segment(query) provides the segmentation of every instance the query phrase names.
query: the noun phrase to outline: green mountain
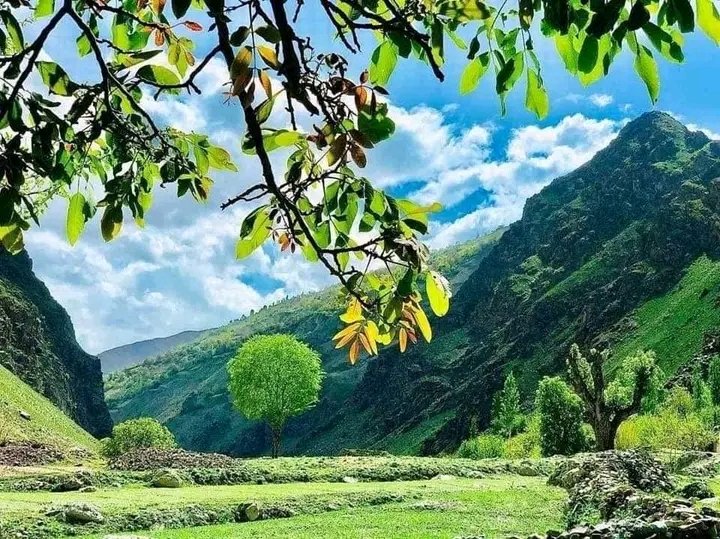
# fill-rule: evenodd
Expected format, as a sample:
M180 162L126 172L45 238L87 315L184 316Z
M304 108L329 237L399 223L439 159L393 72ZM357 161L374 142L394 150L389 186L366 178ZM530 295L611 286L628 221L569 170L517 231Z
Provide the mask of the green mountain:
M328 377L320 406L291 425L291 451L326 453L361 447L406 452L438 452L452 449L466 435L472 417L486 425L492 396L509 370L514 370L529 400L540 376L561 371L570 343L610 345L621 356L637 349L654 348L668 377L700 350L703 334L720 325L720 183L720 145L698 132L691 132L667 114L652 112L630 122L608 147L576 171L557 179L527 202L521 219L470 258L445 252L455 276L456 292L451 314L435 323L433 343L414 347L403 356L393 348L353 369L329 348L337 313L329 293L305 297L275 306L143 365L114 375L108 384L108 401L115 419L149 414L166 422L185 446L250 454L268 447L263 428L240 422L231 410L226 396L224 364L240 340L255 332L291 331L322 351Z
M142 362L147 359L164 353L183 344L194 341L208 331L185 331L171 336L146 340L113 348L105 351L98 354L101 364L103 373L107 374L124 369Z
M102 436L108 434L112 426L107 407L104 401L102 376L98 359L84 352L77 342L70 318L64 309L53 299L45 285L33 274L31 258L24 252L14 256L0 250L0 364L54 404L78 424L93 435Z
M212 331L195 341L148 360L142 364L109 375L106 380L106 397L115 421L146 415L157 417L171 428L183 446L202 450L223 451L239 454L257 454L267 447L266 433L261 425L244 421L232 410L227 394L227 378L225 366L243 340L256 333L289 332L297 334L322 354L326 376L320 402L315 408L288 426L286 446L298 452L313 451L312 432L328 428L335 413L354 391L367 367L366 362L354 367L348 365L346 351L335 350L330 338L341 327L338 318L341 307L337 287L282 301L217 330ZM434 263L447 274L456 287L467 278L503 233L502 229L489 235L434 254Z

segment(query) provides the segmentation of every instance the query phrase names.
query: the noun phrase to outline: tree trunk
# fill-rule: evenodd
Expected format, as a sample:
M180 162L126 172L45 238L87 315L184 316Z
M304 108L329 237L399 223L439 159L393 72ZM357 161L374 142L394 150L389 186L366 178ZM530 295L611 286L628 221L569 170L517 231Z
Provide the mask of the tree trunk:
M282 426L271 426L272 442L272 452L271 454L272 458L276 458L280 455L281 440L282 430Z
M602 451L611 450L615 448L615 439L619 425L605 417L595 418L594 430L596 439L597 450Z

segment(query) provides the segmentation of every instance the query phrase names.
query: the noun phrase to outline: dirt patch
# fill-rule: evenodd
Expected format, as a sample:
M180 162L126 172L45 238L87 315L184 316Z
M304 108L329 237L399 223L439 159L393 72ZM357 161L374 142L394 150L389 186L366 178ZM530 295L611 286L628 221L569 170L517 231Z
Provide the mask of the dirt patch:
M109 464L110 468L118 470L137 471L148 471L166 468L179 469L210 468L229 468L237 465L237 460L225 455L213 453L198 453L177 449L142 449L133 451L112 459Z
M0 445L0 466L25 467L46 465L55 463L63 460L64 456L62 452L53 446L39 443L19 442L11 442L4 445Z

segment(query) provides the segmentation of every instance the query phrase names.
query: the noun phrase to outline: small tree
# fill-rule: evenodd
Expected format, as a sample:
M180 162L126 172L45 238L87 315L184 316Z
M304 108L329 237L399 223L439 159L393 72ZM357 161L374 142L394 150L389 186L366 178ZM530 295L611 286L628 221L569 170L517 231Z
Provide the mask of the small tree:
M613 449L618 428L623 421L640 410L644 398L653 392L658 383L658 372L654 352L640 352L626 359L612 382L607 382L603 368L609 356L609 350L600 351L592 348L586 357L581 353L577 344L572 344L567 361L569 379L575 391L581 398L584 404L586 416L594 431L598 450Z
M111 437L105 440L102 447L102 454L107 457L115 457L136 449L151 448L170 449L177 446L175 439L170 430L155 419L146 417L126 421L116 425L113 429Z
M507 438L511 437L523 430L525 423L525 418L520 405L520 394L516 380L512 372L505 379L503 388L494 397L491 425L494 432Z
M713 405L720 406L720 356L716 355L712 359L709 365L708 372L708 386L709 384Z
M249 420L265 420L272 432L272 457L277 457L280 450L282 431L288 419L303 412L317 402L323 374L319 355L305 344L288 335L267 335L253 337L242 345L236 355L228 364L229 382L229 390L235 407Z
M536 408L540 418L540 442L542 454L545 456L574 454L587 448L585 433L583 433L583 406L581 400L564 381L557 377L545 377L540 382L536 396Z

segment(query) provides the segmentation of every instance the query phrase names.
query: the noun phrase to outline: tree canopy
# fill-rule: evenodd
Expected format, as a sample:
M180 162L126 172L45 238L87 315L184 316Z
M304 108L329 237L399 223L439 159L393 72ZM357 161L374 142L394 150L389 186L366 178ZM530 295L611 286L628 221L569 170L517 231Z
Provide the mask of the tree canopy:
M720 18L715 0L522 0L487 3L480 0L222 0L2 0L0 8L0 241L11 252L23 249L23 232L39 220L44 205L55 196L68 198L67 237L74 244L97 212L103 237L112 241L131 217L142 227L156 188L175 184L177 195L206 200L218 171L237 171L229 152L213 144L206 133L185 132L162 125L145 104L147 99L199 92L198 78L218 56L226 67L226 99L239 105L238 118L246 127L241 150L260 161L262 177L222 204L222 208L245 203L249 210L238 232L236 256L243 259L269 240L285 251L301 251L308 260L320 263L345 286L350 307L343 319L351 330L338 338L355 362L361 353L376 354L379 346L397 340L402 350L420 334L428 341L432 336L423 305L423 295L437 316L447 313L451 294L447 281L429 266L427 249L420 240L439 204L424 206L386 194L362 174L374 147L391 137L396 127L389 113L387 84L403 59L423 61L438 80L444 80L443 66L452 53L468 57L459 84L460 93L472 93L483 76L493 77L503 113L509 91L524 83L526 108L543 118L550 104L534 42L540 38L552 41L567 70L588 85L607 75L624 48L634 59L634 66L654 103L661 88L656 58L683 62L683 34L699 29L720 44ZM316 50L299 21L307 11L329 23L337 42L333 50ZM47 46L58 29L75 32L75 59L57 63ZM90 80L73 80L70 62L89 65ZM367 70L351 70L348 56L367 53ZM300 115L310 116L310 126L299 121ZM378 42L365 52L368 37Z
M303 412L317 402L323 376L319 355L308 346L290 335L265 335L252 337L241 346L236 356L228 363L229 389L234 406L248 419L266 421L271 429L273 437L273 456L277 456L279 451L282 431L288 419Z

